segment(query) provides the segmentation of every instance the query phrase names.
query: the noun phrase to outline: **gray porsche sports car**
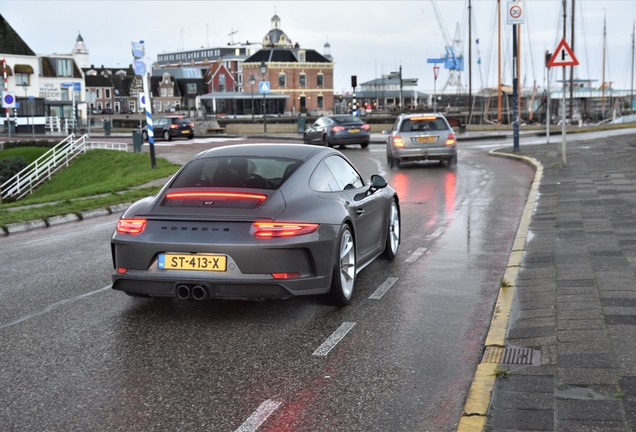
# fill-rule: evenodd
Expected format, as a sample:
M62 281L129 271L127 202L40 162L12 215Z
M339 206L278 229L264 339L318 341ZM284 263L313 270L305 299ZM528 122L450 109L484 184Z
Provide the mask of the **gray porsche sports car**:
M400 211L398 195L380 175L373 175L367 183L341 152L330 148L296 144L246 144L221 147L202 152L182 167L157 195L136 201L121 217L111 238L112 256L114 265L113 288L133 296L189 299L226 298L282 298L299 295L328 294L334 304L345 305L351 301L356 274L381 254L390 260L396 256L400 242Z

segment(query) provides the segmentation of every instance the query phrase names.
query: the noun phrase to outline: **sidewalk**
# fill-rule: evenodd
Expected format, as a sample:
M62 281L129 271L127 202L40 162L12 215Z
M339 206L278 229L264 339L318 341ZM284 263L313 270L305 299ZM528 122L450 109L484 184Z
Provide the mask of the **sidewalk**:
M501 363L486 422L486 430L499 431L623 431L636 430L636 134L567 143L567 166L562 165L561 144L524 146L514 155L533 157L543 165L543 177L539 186L539 197L529 226L528 239L514 286L514 299L506 339L506 351L516 348L527 358L535 357L534 366ZM499 150L511 154L512 147Z

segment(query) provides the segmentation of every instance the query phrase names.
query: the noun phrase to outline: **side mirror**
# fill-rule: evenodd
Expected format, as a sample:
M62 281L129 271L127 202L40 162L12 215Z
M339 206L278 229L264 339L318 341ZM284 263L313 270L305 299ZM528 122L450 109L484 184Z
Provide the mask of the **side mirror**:
M388 183L387 182L382 176L378 175L372 175L371 178L371 188L375 189L379 189L384 188L386 187Z

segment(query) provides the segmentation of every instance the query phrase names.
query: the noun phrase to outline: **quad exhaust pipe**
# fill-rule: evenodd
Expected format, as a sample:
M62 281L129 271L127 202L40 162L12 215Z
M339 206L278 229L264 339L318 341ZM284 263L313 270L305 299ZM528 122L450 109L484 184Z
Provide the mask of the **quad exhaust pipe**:
M186 300L191 298L196 300L200 300L204 299L207 295L207 291L203 286L197 285L191 288L186 285L179 285L176 290L177 297L182 300Z

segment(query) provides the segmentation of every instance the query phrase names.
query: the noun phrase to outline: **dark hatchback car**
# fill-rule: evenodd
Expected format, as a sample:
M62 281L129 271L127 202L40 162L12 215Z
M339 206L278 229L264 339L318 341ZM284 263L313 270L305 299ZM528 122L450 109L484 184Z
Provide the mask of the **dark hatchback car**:
M153 126L154 138L162 138L167 141L173 138L184 137L191 139L194 137L194 124L188 117L182 116L166 116L157 119ZM148 140L147 130L145 127L142 131L142 136L144 141Z
M370 126L362 121L359 117L352 115L334 115L318 118L315 123L305 130L303 138L305 144L317 144L332 147L336 145L359 144L364 148L368 147L370 139Z

